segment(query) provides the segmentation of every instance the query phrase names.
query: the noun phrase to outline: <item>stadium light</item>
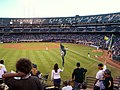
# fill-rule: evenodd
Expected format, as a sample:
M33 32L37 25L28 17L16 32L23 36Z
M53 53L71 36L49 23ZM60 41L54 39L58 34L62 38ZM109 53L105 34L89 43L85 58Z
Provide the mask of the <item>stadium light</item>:
M20 24L23 24L23 22L20 22Z
M32 22L29 23L32 24Z
M36 0L20 0L23 6L24 10L23 9L24 13L24 17L27 17L25 16L30 17L31 17L32 14L34 17L35 9L34 11L35 7Z
M10 24L13 24L12 20L11 22L10 20Z

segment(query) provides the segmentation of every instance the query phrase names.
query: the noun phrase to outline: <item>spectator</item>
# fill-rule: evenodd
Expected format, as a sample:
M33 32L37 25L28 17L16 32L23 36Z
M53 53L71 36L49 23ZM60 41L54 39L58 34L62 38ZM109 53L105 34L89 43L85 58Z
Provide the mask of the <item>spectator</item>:
M36 64L32 64L32 69L30 73L31 73L31 76L35 76L39 78L40 80L41 78L41 74L39 70L38 72L37 65Z
M60 74L60 72L63 72L63 70L59 68L57 62L54 66L54 67L53 71L52 69L51 80L54 80L54 86L60 88L61 79Z
M62 90L72 90L73 89L72 86L71 87L69 81L65 81L64 84L64 88L63 86Z
M6 68L4 64L4 60L0 60L0 84L3 83L2 75L7 72Z
M103 84L105 87L106 88L101 90L113 90L113 79L111 75L111 71L107 69L104 71L104 76L105 80L103 80Z
M102 63L99 63L98 66L99 71L98 71L96 75L96 79L94 85L94 90L100 90L100 80L104 80L103 79L104 75L103 77L104 72L106 69L106 65L104 65L104 68Z
M42 90L42 86L38 78L34 76L32 76L31 77L30 72L32 68L32 65L30 60L25 58L21 58L17 61L16 66L16 68L17 72L15 73L6 73L2 75L3 78L6 85L8 85L9 89L10 90ZM21 77L19 78L13 78L15 77Z
M79 62L76 64L77 68L75 68L72 74L72 80L74 80L74 90L78 90L78 88L82 88L83 83L85 78L85 72L86 74L87 70L83 68L80 68L80 63Z

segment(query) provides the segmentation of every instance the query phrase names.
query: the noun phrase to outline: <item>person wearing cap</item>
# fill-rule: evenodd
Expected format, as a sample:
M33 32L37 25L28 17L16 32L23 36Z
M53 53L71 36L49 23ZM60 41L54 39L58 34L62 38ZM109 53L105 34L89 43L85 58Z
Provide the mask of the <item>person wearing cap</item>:
M111 71L108 69L107 68L104 72L104 78L106 79L103 80L103 84L105 87L106 88L102 90L113 90L113 79L111 75Z
M103 80L104 76L103 77L104 72L106 69L106 65L102 66L104 65L101 63L99 63L98 66L99 71L96 73L96 79L94 83L94 90L100 90L100 80Z
M31 76L35 76L39 78L40 80L41 78L41 74L39 70L37 69L37 65L36 64L32 64L32 68L30 74L31 72Z

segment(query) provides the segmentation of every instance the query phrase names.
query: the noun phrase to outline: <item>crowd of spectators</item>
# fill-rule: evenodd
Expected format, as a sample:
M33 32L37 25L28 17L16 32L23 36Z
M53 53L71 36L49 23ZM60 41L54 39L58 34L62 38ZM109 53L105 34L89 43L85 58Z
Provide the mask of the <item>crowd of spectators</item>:
M120 18L120 13L113 13L111 14L94 15L88 16L81 16L77 15L74 17L68 17L48 18L0 18L0 43L10 43L29 42L64 42L80 44L97 46L97 47L105 49L107 48L106 41L104 40L104 36L107 36L109 39L113 35L104 33L105 32L120 32L120 24L119 26ZM30 70L31 71L31 75L35 76L35 73L38 78L41 78L41 74L40 71L37 70L37 66L34 64L32 67L30 61L26 59L21 59L17 62L16 67L16 69L19 71L14 74L4 74L3 76L5 83L9 86L10 90L12 90L15 84L16 86L21 85L19 89L17 87L17 90L26 89L26 84L30 90L39 90L37 89L42 90L41 87L42 89L41 83L37 80L39 79L32 77L31 79L29 74ZM120 56L120 36L116 34L115 37L115 39L111 49L113 57L114 56ZM55 68L52 71L52 78L54 81L54 86L56 86L60 87L60 76L57 71L58 68L60 70L57 65L57 68ZM21 60L22 61L27 61L28 66L31 66L29 67L24 67L24 69L21 69L21 66L25 64L20 65ZM21 82L12 84L14 81L16 82L18 81L14 79L13 76L21 76L21 78L23 78L19 81ZM28 81L26 80L27 83L23 84L24 82L22 79L26 79L30 78ZM65 90L64 88L68 88L68 86L69 86L66 82L65 87L61 90ZM76 74L74 71L73 76L73 78ZM35 83L33 85L33 81L37 83ZM79 64L77 69L78 69L80 65ZM96 33L98 32L103 32L101 33ZM26 72L27 68L29 70ZM9 81L12 82L12 83L9 83ZM1 66L3 66L2 64L1 62ZM54 74L56 74L56 76L53 75ZM6 72L5 70L3 73ZM95 33L92 32L97 32ZM0 79L2 78L1 76ZM73 88L69 87L70 88L72 88L70 90Z
M67 26L53 27L55 26L48 28L50 27L38 28L25 28L27 27L21 28L3 28L5 29L0 28L0 33L38 33L53 32L59 32L63 33L72 32L70 33L79 32L120 32L119 30L120 28L118 25L114 26L115 25L111 26L103 26L105 25L101 26L97 26L94 25L90 26L81 26L73 27Z
M116 41L114 42L113 49L113 55L116 56L120 56L120 37L116 38Z
M42 41L57 42L68 42L81 44L90 45L90 44L94 45L104 48L106 47L104 37L105 36L107 35L110 39L111 35L109 34L104 34L104 32L109 32L115 33L120 32L120 24L119 26L120 18L120 13L118 12L119 13L103 14L99 15L81 16L77 15L74 17L64 17L46 18L0 18L0 42L29 42L34 41L38 42ZM113 56L114 55L120 56L120 45L119 47L120 41L120 36L117 36L117 38L115 42L114 41L114 46L112 49ZM89 33L94 33L94 32L98 34L86 34ZM99 34L98 32L102 33L103 34ZM50 33L55 33L53 34ZM66 33L64 34L61 33Z
M76 67L71 74L72 74L72 78L68 81L63 82L63 84L62 86L61 79L61 75L60 73L64 71L64 67L62 65L62 69L59 68L58 63L54 64L54 68L52 70L51 77L51 81L53 81L53 85L49 85L53 87L52 88L48 86L47 85L48 83L42 83L42 78L40 77L39 79L40 72L41 71L37 70L37 65L31 62L31 60L26 58L20 58L16 63L16 71L6 72L8 70L5 70L5 73L1 73L2 78L1 76L2 83L0 83L0 90L86 90L87 87L85 83L87 81L85 81L87 69L82 67L81 66L80 62L78 62L76 63ZM103 67L103 64L101 63L99 63L98 66L99 71L96 74L96 79L94 83L93 90L113 90L113 79L111 73L112 72L108 69L107 68L105 63ZM0 61L1 67L5 68L3 59ZM72 86L70 83L71 81L73 84ZM3 87L1 86L7 86L7 88ZM46 84L46 85L45 87L44 84Z
M88 45L92 45L99 46L101 48L106 48L106 41L104 40L104 36L109 36L107 37L111 38L111 34L92 34L82 33L80 34L18 34L2 35L1 33L0 38L0 42L5 42L3 43L10 42L14 42L12 43L19 42L32 42L30 41L37 42L42 42L40 41L46 42L44 41L51 42L65 42L74 43ZM115 35L116 39L115 38L113 46L112 51L113 49L113 55L115 55L120 56L120 37L119 35Z

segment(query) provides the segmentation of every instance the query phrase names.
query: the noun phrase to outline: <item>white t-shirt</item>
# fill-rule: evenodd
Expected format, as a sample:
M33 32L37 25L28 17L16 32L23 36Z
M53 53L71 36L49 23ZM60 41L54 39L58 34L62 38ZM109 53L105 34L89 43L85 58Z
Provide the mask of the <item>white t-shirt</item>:
M70 85L63 87L62 90L72 90L73 89L72 86L68 86Z
M7 71L4 65L2 64L0 64L0 78L2 78L2 76L6 71L7 73Z
M103 76L104 72L106 69L107 68L106 65L104 65L103 70L99 70L96 75L96 79L99 79L96 83L95 85L99 87L100 87L100 83L99 80L103 80Z
M53 71L52 69L51 80L54 79L59 79L60 77L60 72L64 71L62 69L58 69L56 73L54 69Z
M96 75L96 79L99 79L96 83L95 85L99 87L100 87L100 82L98 81L103 79L103 74L104 74L103 70L99 70Z

